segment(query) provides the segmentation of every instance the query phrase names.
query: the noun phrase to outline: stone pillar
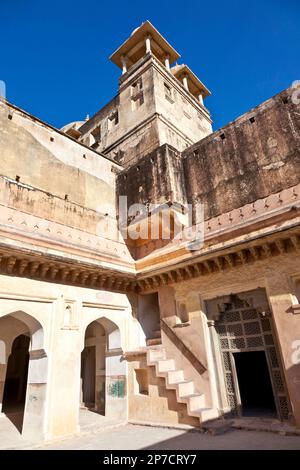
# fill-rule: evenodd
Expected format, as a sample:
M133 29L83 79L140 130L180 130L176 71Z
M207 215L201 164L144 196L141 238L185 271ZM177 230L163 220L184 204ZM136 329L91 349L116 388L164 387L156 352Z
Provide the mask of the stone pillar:
M151 35L147 35L145 39L146 50L146 54L149 53L151 53Z
M128 60L126 56L124 55L121 56L122 70L122 75L124 75L127 71L128 70L127 67L127 60Z
M169 55L166 55L164 60L166 69L169 70L170 70L170 59Z
M186 73L183 77L183 85L185 89L189 91L188 83L188 79Z
M53 327L52 340L50 346L51 361L49 365L48 394L48 408L47 406L48 420L46 439L50 439L69 435L79 432L79 418L80 384L81 352L83 346L82 339L82 333L79 328L78 321L78 316L81 307L78 304L78 311L76 304L72 301L65 302L63 297L57 300L56 307L53 312ZM68 316L64 314L70 304L71 308L70 323L64 323Z
M45 431L46 392L47 381L48 377L48 359L44 350L40 349L41 350L34 350L30 352L27 386L25 410L22 433L26 439L30 439L32 441L39 441L44 439Z
M199 93L199 96L198 96L200 104L203 105L203 97L202 93Z
M292 307L293 301L292 291L290 281L287 275L272 272L272 275L266 279L267 285L267 293L272 311L275 330L279 347L279 354L281 359L289 397L296 426L300 429L300 315L294 312Z

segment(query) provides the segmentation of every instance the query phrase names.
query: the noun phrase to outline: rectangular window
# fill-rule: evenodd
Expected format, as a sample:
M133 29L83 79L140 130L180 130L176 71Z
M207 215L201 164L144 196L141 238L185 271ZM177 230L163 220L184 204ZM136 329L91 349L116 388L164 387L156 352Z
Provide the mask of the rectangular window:
M172 103L174 103L174 94L173 89L169 84L165 83L164 84L164 90L165 98Z
M116 110L109 116L108 121L108 126L109 130L113 129L119 122L119 115L117 110Z
M149 382L148 369L135 369L135 394L149 395Z
M132 96L140 92L143 88L142 78L139 79L131 85L131 94Z
M140 107L144 102L143 85L142 80L141 78L134 82L131 86L131 106L133 111Z
M102 142L101 141L101 127L99 124L98 126L94 128L91 132L91 133L94 138L96 143Z

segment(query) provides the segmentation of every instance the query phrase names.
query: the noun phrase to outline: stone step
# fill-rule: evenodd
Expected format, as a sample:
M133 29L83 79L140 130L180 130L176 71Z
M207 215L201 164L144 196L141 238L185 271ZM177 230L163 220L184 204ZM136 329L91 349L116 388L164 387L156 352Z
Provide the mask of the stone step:
M156 347L158 348L149 348L147 352L147 356L148 362L153 363L159 361L157 360L162 360L166 359L166 352L164 348L160 348Z
M159 360L157 364L158 368L158 372L162 372L175 371L175 361L172 359L166 359L164 360Z
M189 413L190 416L194 416L199 418L201 423L206 422L204 421L212 420L218 418L218 412L216 409L212 408L198 408L200 409L195 409Z
M176 383L183 382L184 380L184 371L179 369L180 370L170 371L168 373L168 384L173 385L173 384L176 385Z
M192 393L184 396L179 397L178 401L186 403L188 407L188 410L189 414L195 410L200 409L204 409L205 407L205 396L204 394L196 393Z
M177 390L179 397L181 397L190 396L194 394L194 382L192 381L181 381L183 382L178 382L175 386Z
M198 418L201 425L204 422L211 420L215 420L219 417L217 409L212 408L207 408L206 405L205 395L200 393L195 393L195 385L193 380L185 380L184 370L180 369L176 369L176 364L174 359L167 359L165 349L156 345L148 348L147 353L147 361L148 365L155 365L157 375L165 377L167 388L176 390L177 402L186 404L187 410L187 415Z

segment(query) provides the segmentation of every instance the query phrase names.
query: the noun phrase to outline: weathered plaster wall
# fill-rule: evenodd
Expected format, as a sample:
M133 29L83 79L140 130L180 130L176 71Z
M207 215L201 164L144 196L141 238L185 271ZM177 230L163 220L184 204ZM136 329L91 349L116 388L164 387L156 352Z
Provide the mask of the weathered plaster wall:
M155 108L153 82L153 71L147 67L142 67L134 70L120 85L119 93L111 102L100 110L88 121L80 128L82 135L82 139L85 140L95 127L100 126L101 132L101 141L97 147L97 151L101 151L118 161L126 164L136 159L142 154L148 153L153 148L159 146L158 134L156 121L152 119L155 112ZM138 80L141 80L141 90L140 92L143 96L143 103L139 106L134 106L133 95L138 91L133 88ZM115 111L118 111L118 124L111 126L109 122L110 118Z
M51 128L28 116L11 106L2 104L0 108L0 138L1 160L1 174L14 180L19 176L21 182L29 185L64 199L66 195L70 201L95 210L107 212L107 205L112 213L115 207L115 175L114 171L118 166L87 148Z
M172 73L167 71L162 65L155 61L155 67L153 71L154 78L155 96L156 112L165 119L167 125L160 127L160 144L168 143L173 146L178 150L183 150L188 146L211 133L212 129L209 112L197 102L194 98L173 75ZM170 88L170 95L166 96L165 84Z
M189 201L196 200L205 204L205 217L210 218L265 197L290 186L296 185L300 180L300 122L299 105L295 105L291 100L292 89L288 89L268 100L218 131L207 137L183 152L183 162L187 195Z
M180 202L185 202L186 198L185 193L185 185L182 168L182 163L180 153L167 145L160 146L160 148L143 158L136 164L118 175L117 182L117 194L127 196L128 207L137 203L144 204L150 203L157 204L162 204L169 201Z
M291 89L288 89L245 114L219 131L213 133L187 149L181 154L166 144L143 158L131 168L125 170L118 176L117 187L118 194L127 194L129 205L135 203L160 203L170 200L180 202L203 202L205 207L205 218L208 219L263 198L299 183L300 179L300 118L299 107L291 102ZM254 117L254 122L249 121Z

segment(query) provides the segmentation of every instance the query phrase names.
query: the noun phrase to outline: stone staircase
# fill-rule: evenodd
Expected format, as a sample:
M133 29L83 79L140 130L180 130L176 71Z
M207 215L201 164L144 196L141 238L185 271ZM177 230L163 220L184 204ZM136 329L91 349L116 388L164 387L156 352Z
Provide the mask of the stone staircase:
M155 366L156 375L165 379L166 388L175 391L177 402L186 404L187 409L187 413L189 416L198 418L200 423L218 418L218 411L215 409L206 407L206 403L205 395L200 393L195 392L195 385L193 381L185 379L184 370L178 369L176 366L175 360L167 358L166 351L163 346L147 347L147 366Z

